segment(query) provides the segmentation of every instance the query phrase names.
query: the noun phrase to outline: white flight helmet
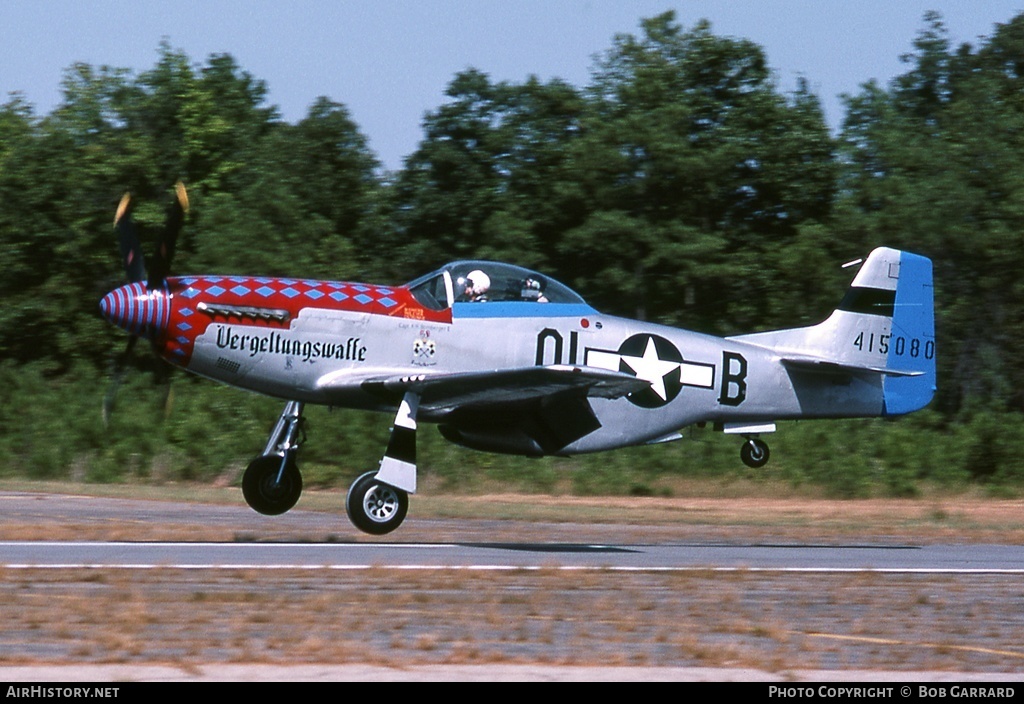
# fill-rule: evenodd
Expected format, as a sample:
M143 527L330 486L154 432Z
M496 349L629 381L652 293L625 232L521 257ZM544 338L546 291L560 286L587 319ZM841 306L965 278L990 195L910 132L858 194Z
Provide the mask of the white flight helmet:
M491 285L490 277L481 270L474 270L465 277L470 285L470 291L471 295L476 296L482 295L488 291Z

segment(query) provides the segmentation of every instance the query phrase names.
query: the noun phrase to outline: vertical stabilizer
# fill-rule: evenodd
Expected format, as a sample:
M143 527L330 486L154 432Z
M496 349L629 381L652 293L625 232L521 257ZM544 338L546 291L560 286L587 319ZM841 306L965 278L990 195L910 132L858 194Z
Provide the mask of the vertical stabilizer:
M889 248L876 248L866 259L839 306L827 320L815 326L742 336L734 338L771 348L778 353L783 364L791 368L842 371L846 373L880 374L883 396L882 415L889 416L905 414L920 409L929 403L936 389L935 344L932 263L927 257Z

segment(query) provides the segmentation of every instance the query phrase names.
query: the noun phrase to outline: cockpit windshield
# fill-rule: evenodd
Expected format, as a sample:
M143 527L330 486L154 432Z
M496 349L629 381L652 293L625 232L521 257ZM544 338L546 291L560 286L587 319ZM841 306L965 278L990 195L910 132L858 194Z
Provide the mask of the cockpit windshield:
M458 261L447 265L408 284L412 294L423 306L435 310L442 310L456 303L469 302L573 303L580 304L585 302L578 294L559 282L530 270L509 264L486 261Z

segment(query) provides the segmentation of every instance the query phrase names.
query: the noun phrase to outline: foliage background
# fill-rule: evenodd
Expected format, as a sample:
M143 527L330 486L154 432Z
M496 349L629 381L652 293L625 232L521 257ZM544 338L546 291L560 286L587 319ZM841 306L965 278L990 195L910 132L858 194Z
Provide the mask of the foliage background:
M926 15L903 74L886 87L869 82L846 100L846 118L837 136L828 132L817 97L803 84L787 95L778 90L763 49L747 40L719 37L705 21L687 29L670 13L642 21L639 33L614 36L585 87L536 79L497 83L473 68L452 77L445 102L425 117L422 143L397 172L384 172L343 103L320 97L298 124L286 124L266 101L266 86L225 54L198 63L164 43L154 68L138 75L124 69L75 64L64 73L62 104L43 117L15 93L0 108L0 445L6 457L0 475L116 481L233 478L263 443L280 403L168 372L138 345L108 428L99 412L123 337L97 317L96 301L122 280L110 221L121 192L134 191L142 230L159 226L170 187L179 177L187 182L193 207L175 262L176 271L279 275L401 283L453 258L495 258L543 269L577 289L601 310L721 335L816 323L835 306L849 278L838 266L883 243L928 255L935 265L940 390L929 411L898 420L782 424L769 470L753 476L737 462L735 441L695 429L689 441L569 460L525 460L471 453L422 431L422 470L445 488L464 491L494 485L584 493L672 493L681 477L778 479L844 496L917 493L924 484L1015 493L1024 478L1024 358L1024 240L1024 14L1010 19L980 44L952 47L939 15ZM308 484L347 481L376 463L386 442L388 418L309 408L311 439L301 454Z

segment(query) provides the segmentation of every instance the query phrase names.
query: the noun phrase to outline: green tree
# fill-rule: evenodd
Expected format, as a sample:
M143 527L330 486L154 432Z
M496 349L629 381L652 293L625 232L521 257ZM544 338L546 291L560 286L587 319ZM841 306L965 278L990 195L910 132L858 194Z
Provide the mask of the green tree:
M105 69L95 73L80 64L68 72L65 81L65 101L55 114L39 121L33 119L23 102L10 103L3 109L4 145L0 162L0 256L5 276L0 281L5 309L0 313L0 338L6 357L19 360L43 358L59 369L64 369L77 354L94 351L95 329L92 325L99 283L116 270L116 254L108 267L100 255L104 236L109 235L109 212L113 211L102 186L114 170L101 156L111 143L109 133L116 119L110 109L110 100L121 84L121 76ZM99 211L109 207L111 210L102 216Z
M394 260L395 272L407 276L423 272L424 262L439 263L449 259L477 257L505 259L527 265L540 265L554 248L565 214L558 209L554 196L567 144L576 136L582 101L577 91L560 80L543 83L533 76L523 84L493 83L484 73L470 69L457 75L446 90L450 101L426 117L424 139L393 185L394 232L383 241L393 254L402 253Z
M803 222L825 221L830 215L836 176L832 144L817 100L803 83L790 99L777 91L763 51L750 41L717 37L705 21L686 32L669 12L642 22L643 36L620 35L598 65L578 139L573 141L564 194L568 209L587 214L583 222L562 240L560 268L569 271L578 260L580 280L602 284L595 300L615 311L721 332L775 322L772 295L778 273L770 268L772 251L787 245Z
M241 273L320 278L350 278L358 274L364 262L355 243L373 241L369 218L373 213L375 192L380 188L376 173L378 163L344 106L321 97L312 107L308 116L296 126L277 124L260 138L247 160L234 170L230 188L217 189L200 198L192 227L197 233L194 258L187 263L193 268Z
M1024 343L1024 289L1018 273L1024 268L1024 100L1024 76L1017 71L1024 61L1024 14L997 28L995 34L976 50L967 44L952 52L944 25L937 14L929 13L913 54L903 57L910 69L885 89L868 83L859 94L847 99L848 113L842 137L847 173L837 227L868 245L885 243L918 251L933 258L935 269L940 374L939 407L951 413L980 406L1021 409L1024 404L1024 367L1017 352Z
M266 152L275 156L283 177L288 179L292 190L308 217L322 217L330 226L325 240L307 244L317 250L314 274L331 278L354 277L371 267L367 256L377 239L379 223L373 219L381 186L379 176L380 164L369 148L366 137L361 133L344 105L320 96L312 105L307 116L295 126L285 126L266 145Z

